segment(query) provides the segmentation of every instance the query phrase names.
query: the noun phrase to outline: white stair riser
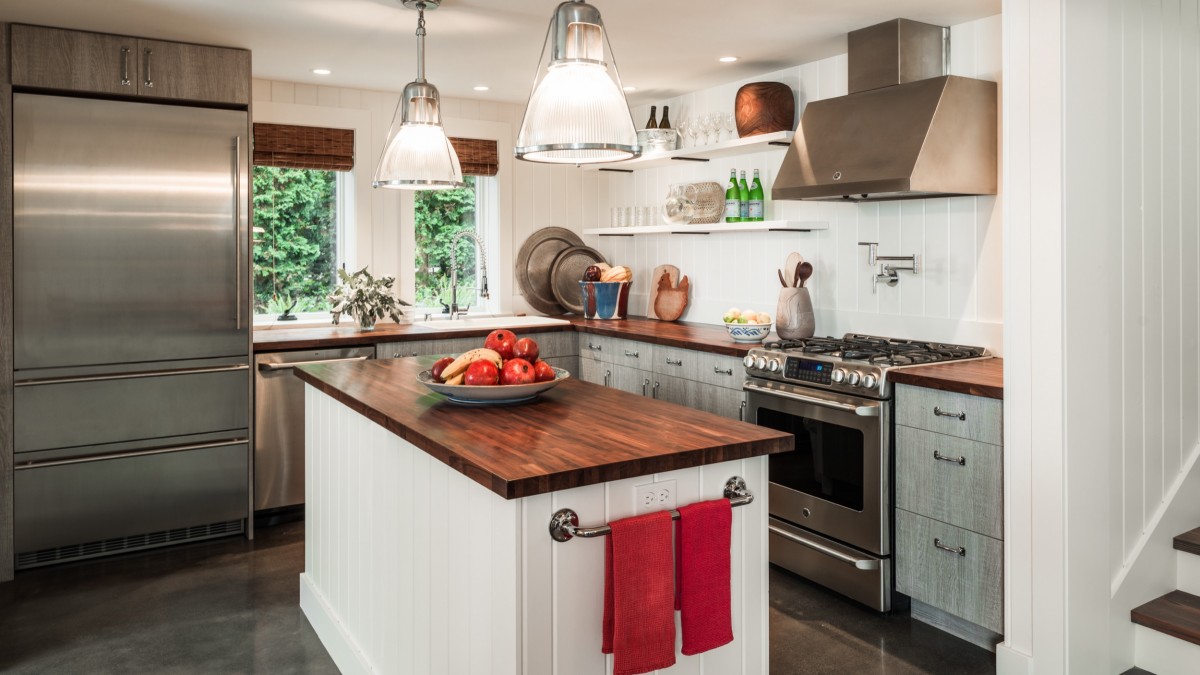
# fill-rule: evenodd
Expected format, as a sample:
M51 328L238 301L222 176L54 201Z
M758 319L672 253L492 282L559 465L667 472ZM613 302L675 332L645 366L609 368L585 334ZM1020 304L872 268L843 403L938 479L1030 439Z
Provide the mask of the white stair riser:
M1176 551L1177 559L1177 589L1195 595L1200 595L1200 556L1182 551Z
M1165 634L1141 625L1135 625L1135 664L1140 668L1159 675L1194 675L1200 659L1200 646Z

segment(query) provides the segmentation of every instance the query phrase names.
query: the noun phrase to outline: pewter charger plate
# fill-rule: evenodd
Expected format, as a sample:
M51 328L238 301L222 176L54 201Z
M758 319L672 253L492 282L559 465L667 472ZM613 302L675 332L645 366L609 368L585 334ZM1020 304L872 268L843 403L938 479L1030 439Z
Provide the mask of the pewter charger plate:
M568 229L557 227L547 227L536 231L527 238L519 250L515 265L516 281L527 302L535 309L547 315L562 315L566 310L556 300L552 285L551 270L556 257L566 249L585 244L578 235Z
M451 385L435 382L429 370L423 371L416 376L418 381L435 392L445 395L451 402L467 405L500 405L527 402L533 400L541 393L552 388L562 381L570 377L569 371L559 368L554 368L556 375L554 380L521 385L472 386L462 385Z
M583 278L583 274L588 267L604 261L603 256L597 251L582 244L562 250L556 257L551 268L551 287L555 298L559 304L574 313L582 315L584 312L583 301L579 283Z

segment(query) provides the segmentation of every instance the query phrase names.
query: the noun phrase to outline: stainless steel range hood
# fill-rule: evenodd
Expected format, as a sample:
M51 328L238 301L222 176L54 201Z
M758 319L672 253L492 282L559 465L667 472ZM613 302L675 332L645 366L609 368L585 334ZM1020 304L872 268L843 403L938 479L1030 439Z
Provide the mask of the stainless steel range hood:
M997 86L995 82L947 75L949 29L900 19L849 33L849 95L807 103L796 133L775 180L772 196L777 200L870 201L997 193Z

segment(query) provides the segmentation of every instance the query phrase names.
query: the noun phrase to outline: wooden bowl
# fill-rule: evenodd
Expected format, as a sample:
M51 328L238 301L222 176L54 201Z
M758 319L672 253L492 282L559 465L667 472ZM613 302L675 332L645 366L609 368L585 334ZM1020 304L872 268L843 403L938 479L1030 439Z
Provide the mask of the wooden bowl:
M795 109L795 97L789 85L778 82L758 82L745 85L738 90L735 100L735 119L739 138L781 131L792 131L796 130Z

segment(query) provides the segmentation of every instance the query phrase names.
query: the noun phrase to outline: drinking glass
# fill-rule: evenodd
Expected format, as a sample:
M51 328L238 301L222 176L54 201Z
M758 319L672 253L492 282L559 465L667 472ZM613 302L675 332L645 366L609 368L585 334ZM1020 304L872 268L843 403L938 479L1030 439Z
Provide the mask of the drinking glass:
M692 122L686 118L676 124L676 128L680 139L679 148L685 147L685 143L688 136L688 132L691 130Z
M620 207L612 207L610 210L610 227L619 227L623 226L623 220L621 217L622 213Z
M704 134L706 145L714 143L713 134L718 131L718 123L714 114L710 113L703 116L702 131Z
M725 131L727 131L729 135L727 140L732 140L735 138L736 128L736 121L734 113L727 113L722 116L723 127Z

